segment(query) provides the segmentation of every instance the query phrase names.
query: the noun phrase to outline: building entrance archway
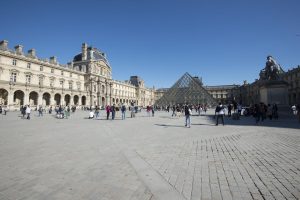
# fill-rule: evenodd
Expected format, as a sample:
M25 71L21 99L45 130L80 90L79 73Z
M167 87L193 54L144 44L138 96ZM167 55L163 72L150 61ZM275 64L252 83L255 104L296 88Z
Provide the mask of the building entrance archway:
M60 105L61 103L61 95L59 94L55 94L54 99L56 105Z
M0 105L8 105L8 91L6 90L1 88L0 91Z
M82 101L81 101L83 106L87 105L86 104L86 96L82 96L81 100L82 99Z
M70 100L71 98L69 94L66 94L64 98L65 104L67 107L70 103Z
M44 93L42 99L43 103L42 101L42 104L48 106L50 105L50 99L51 95L48 93Z
M37 106L38 102L38 93L34 91L33 91L29 93L29 105L32 106Z
M79 98L76 94L73 98L74 105L78 105L79 99Z
M14 103L19 106L24 105L24 95L25 95L23 91L19 90L18 90L14 92Z

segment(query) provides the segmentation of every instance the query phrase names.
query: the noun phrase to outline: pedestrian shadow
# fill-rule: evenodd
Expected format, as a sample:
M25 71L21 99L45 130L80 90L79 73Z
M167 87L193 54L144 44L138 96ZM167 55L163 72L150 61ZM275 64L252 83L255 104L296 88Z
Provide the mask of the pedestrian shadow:
M232 117L228 117L227 115L225 116L224 117L224 123L225 125L238 126L261 126L266 127L283 128L287 128L300 129L300 123L296 120L298 119L288 116L290 117L283 117L276 120L265 119L264 121L261 121L256 124L255 119L253 116L240 116L240 119L233 119ZM216 122L216 119L214 115L206 115L207 120L213 124L217 123ZM219 125L221 121L222 120L219 120Z
M209 124L199 123L195 124L193 123L190 125L194 125L207 126L215 126L215 124Z
M175 125L161 124L155 124L156 126L160 126L168 128L166 127L180 127L181 128L186 126Z

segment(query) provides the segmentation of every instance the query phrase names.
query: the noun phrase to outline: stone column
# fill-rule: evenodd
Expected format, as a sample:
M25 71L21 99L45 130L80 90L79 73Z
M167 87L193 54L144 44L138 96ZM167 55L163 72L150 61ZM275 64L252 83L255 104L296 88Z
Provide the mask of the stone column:
M42 96L43 98L43 93L38 93L38 99L37 106L41 106L39 105L46 106L44 105L43 105L43 101Z
M7 103L9 110L13 109L14 104L13 106L14 103L13 100L14 92L13 91L9 91L8 94L8 102Z
M24 104L25 105L29 105L29 92L27 91L25 92L24 93L24 102L23 100Z
M74 104L74 95L70 96L70 106L73 106Z
M82 96L77 95L79 96L78 103L79 106L82 106Z
M109 101L111 105L112 103L112 83L110 83L109 86L110 86L109 89Z
M112 105L109 103L108 96L109 98L108 93L108 82L105 82L105 97L106 105Z
M54 95L56 94L52 93L50 95L50 105L55 106L57 106L53 104L55 104Z

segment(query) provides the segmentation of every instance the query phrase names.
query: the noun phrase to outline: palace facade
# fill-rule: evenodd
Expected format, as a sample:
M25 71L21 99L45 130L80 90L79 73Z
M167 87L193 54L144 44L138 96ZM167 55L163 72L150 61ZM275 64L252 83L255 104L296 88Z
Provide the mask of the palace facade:
M8 42L4 40L0 42L0 105L6 105L11 109L16 109L23 105L30 105L34 107L39 105L46 106L66 105L87 106L102 106L115 104L117 105L134 103L139 106L145 106L154 104L154 88L149 88L145 87L144 82L139 76L133 76L127 81L118 81L112 79L112 70L105 54L96 48L90 47L85 43L82 43L81 52L74 57L73 61L63 65L58 63L57 59L54 55L48 59L37 58L35 49L31 49L24 53L22 45L16 45L14 50L9 49Z

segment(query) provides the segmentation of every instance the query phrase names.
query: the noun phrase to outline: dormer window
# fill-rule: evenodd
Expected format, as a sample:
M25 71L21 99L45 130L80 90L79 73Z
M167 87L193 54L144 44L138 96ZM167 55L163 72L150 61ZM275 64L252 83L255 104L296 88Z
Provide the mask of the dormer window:
M64 71L61 71L61 75L63 76L64 75Z
M17 61L18 60L14 59L13 58L12 65L16 66L17 62Z
M31 63L27 63L27 68L30 69L31 67Z

